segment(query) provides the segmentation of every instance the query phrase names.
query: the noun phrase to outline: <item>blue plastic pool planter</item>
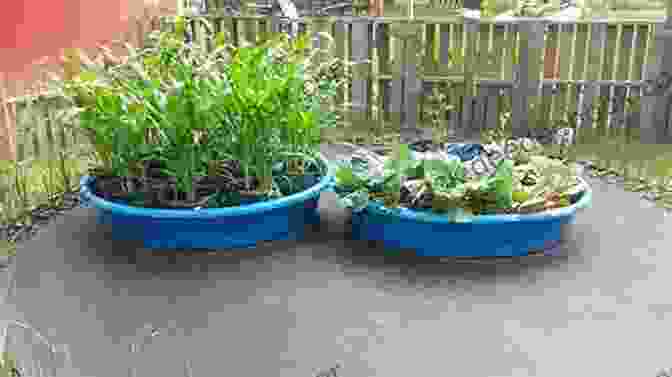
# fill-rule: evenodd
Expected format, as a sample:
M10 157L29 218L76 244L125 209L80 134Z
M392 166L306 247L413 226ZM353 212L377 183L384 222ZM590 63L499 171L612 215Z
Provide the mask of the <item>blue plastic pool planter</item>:
M404 208L388 209L378 202L372 202L362 211L353 213L351 226L352 238L360 240L380 241L386 247L397 249L412 249L420 256L462 256L466 257L487 256L516 256L527 255L531 252L553 249L561 241L561 227L574 221L577 210L589 207L592 200L592 190L585 180L581 179L583 189L573 197L571 206L530 214L511 214L474 216L462 222L453 222L449 217L432 213L428 211L418 211Z
M106 200L94 194L94 176L84 176L80 183L80 196L83 202L96 209L99 222L111 225L113 238L120 240L141 240L146 248L159 249L225 249L256 246L259 242L276 240L299 239L304 235L306 225L319 223L318 202L321 193L332 185L333 177L330 169L328 174L320 178L319 182L308 189L298 193L277 199L237 207L198 209L158 209L135 207ZM321 156L322 163L328 166L327 161Z

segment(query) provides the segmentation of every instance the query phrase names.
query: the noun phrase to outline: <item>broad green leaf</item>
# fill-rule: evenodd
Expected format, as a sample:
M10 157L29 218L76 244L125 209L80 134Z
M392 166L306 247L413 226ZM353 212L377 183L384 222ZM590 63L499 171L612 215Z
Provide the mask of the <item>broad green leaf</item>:
M510 208L513 203L512 199L513 189L513 161L511 160L505 159L500 161L497 167L494 178L494 188L496 192L498 208Z
M454 187L458 184L464 182L465 176L464 165L459 159L443 160L434 159L436 160L429 160L425 161L425 166L426 174L432 181L443 185L446 190Z
M354 188L359 183L359 179L357 177L354 173L351 167L347 167L343 166L345 167L340 167L336 170L335 175L337 185L346 188Z

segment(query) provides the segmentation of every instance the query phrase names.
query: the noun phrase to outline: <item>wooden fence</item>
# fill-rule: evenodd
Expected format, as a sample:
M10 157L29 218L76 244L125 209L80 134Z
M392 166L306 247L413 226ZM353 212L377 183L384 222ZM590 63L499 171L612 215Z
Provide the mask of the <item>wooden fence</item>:
M534 19L523 19L512 22L462 19L410 22L399 19L352 17L302 18L299 29L310 32L327 31L335 38L337 56L356 62L371 62L353 70L354 80L349 91L340 94L339 101L353 110L345 113L348 132L370 133L371 127L401 126L407 129L430 126L424 110L432 106L427 100L434 87L450 84L446 92L453 109L443 113L444 125L465 136L497 125L509 106L516 134L523 135L529 127L566 120L566 113L585 113L586 106L602 101L608 103L608 113L596 125L590 117L578 117L578 127L598 126L604 129L625 128L640 130L643 138L649 142L669 140L671 136L669 95L647 91L650 87L645 80L661 73L661 67L669 66L670 52L664 53L664 43L669 43L669 31L663 29L664 23L621 23L576 21L562 22ZM228 31L237 45L242 40L254 40L262 32L280 30L281 20L252 16L234 17L206 17L220 30ZM192 19L193 27L200 32L198 19ZM197 42L201 33L195 32ZM528 110L531 105L538 111Z
M454 130L458 137L470 137L485 129L493 128L508 114L517 135L524 135L530 127L572 120L567 114L578 113L577 128L598 127L603 130L627 129L647 142L667 141L671 138L669 94L648 92L645 80L661 72L661 67L672 67L669 49L661 49L669 36L662 23L556 22L534 19L505 22L462 19L410 22L396 19L356 17L301 18L299 29L310 32L327 31L335 38L334 55L356 62L369 62L351 70L354 78L350 89L338 93L338 102L351 110L342 112L341 135L375 135L401 129L407 131L422 128L437 128L427 117L427 111L438 107L428 98L433 89L448 84L444 89L450 109L441 108L439 127ZM219 31L229 31L234 45L243 40L255 40L263 31L278 31L284 20L276 18L249 16L229 17L204 15ZM45 115L53 111L45 104L32 120L21 120L21 105L17 104L18 129L24 132L18 154L29 156L41 155L48 149L40 143L49 143L47 127L55 127ZM600 101L608 104L598 122L584 109ZM204 30L197 17L190 19L195 43L201 43ZM318 47L327 41L320 38L313 44ZM77 141L68 135L71 144Z

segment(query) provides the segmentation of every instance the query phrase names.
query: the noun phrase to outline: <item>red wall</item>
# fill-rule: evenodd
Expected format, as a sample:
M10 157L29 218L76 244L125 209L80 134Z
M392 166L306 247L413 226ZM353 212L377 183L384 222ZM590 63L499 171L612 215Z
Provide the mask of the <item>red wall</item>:
M138 18L148 13L155 15L175 14L177 9L177 0L12 0L3 2L0 13L0 94L0 159L14 158L15 153L16 135L16 126L11 104L7 104L7 99L25 94L36 88L36 81L46 78L44 71L61 73L58 61L62 48L81 47L91 56L95 56L97 44L115 39L122 38L136 45L139 38ZM40 60L46 64L39 66L36 62ZM117 53L122 53L123 49L115 49Z

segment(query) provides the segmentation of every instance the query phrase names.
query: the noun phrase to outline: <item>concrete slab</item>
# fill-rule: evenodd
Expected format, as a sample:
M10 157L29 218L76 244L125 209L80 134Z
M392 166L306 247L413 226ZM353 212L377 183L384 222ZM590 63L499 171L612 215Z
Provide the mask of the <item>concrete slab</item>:
M151 253L135 244L109 241L109 230L95 224L92 209L76 209L18 249L15 278L15 294L9 299L34 326L49 334L55 343L68 344L75 370L60 375L98 377L128 375L128 366L137 365L137 376L184 376L183 360L190 359L194 376L310 376L318 368L330 368L340 361L339 377L393 377L455 375L463 377L605 375L654 375L661 368L672 367L665 334L672 332L669 266L672 262L671 219L663 216L663 212L612 185L594 182L594 207L580 214L575 225L567 228L563 257L531 257L476 263L402 256L384 257L380 248L366 243L349 241L344 233L345 212L337 207L332 193L324 196L320 206L325 219L321 231L298 243L284 242L233 253ZM132 359L128 345L142 338L149 342L140 361ZM145 326L160 328L159 336L151 337Z

